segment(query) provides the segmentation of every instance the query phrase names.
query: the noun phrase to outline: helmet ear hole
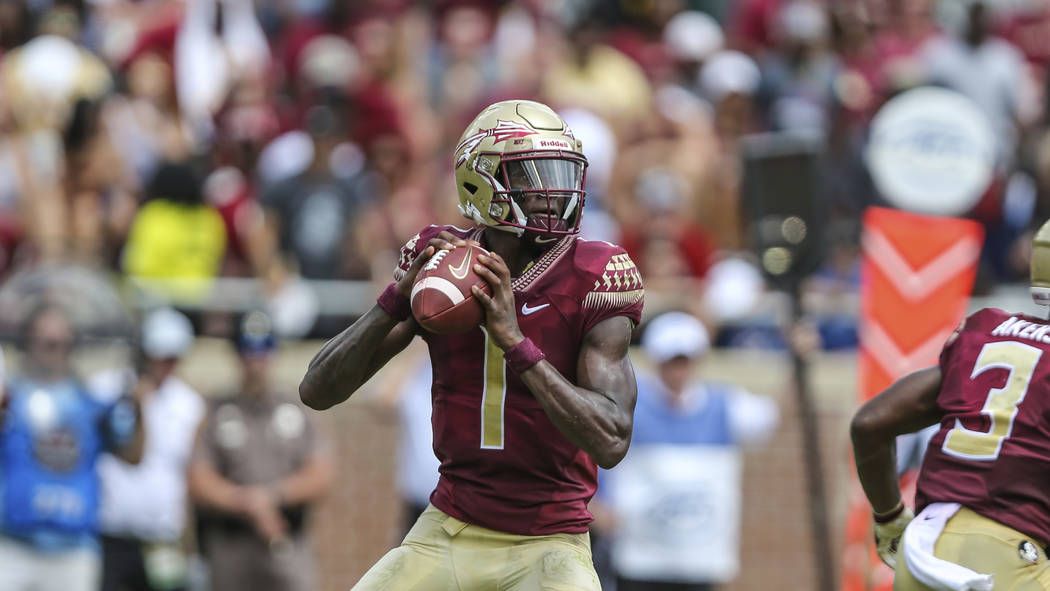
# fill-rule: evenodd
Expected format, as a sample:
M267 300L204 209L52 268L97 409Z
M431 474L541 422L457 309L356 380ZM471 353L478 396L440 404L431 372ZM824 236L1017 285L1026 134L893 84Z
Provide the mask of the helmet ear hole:
M472 195L476 194L478 190L478 187L472 183L464 182L463 187Z

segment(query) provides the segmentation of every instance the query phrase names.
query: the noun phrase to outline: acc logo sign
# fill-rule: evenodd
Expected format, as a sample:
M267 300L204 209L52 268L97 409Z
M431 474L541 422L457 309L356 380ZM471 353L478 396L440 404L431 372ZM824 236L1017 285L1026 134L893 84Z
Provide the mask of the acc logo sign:
M996 158L996 137L986 117L969 99L958 93L940 88L924 87L909 91L888 102L873 119L871 138L865 156L874 181L881 194L894 205L902 209L924 214L954 216L964 214L976 204L991 182Z

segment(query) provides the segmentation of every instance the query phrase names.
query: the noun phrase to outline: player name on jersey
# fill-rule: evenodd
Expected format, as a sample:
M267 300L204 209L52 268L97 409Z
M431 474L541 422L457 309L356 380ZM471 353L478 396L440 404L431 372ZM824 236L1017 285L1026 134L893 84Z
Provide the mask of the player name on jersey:
M1013 316L999 325L989 333L992 336L1024 338L1038 342L1050 344L1050 325L1032 322L1022 319L1017 316Z

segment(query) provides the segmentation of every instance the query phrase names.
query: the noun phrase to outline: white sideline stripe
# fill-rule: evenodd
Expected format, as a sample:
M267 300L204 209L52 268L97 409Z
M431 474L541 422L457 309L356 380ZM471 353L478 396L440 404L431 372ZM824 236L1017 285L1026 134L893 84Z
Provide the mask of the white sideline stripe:
M915 269L908 263L889 239L880 231L873 228L865 228L862 240L862 248L867 259L873 264L878 266L904 297L913 301L924 298L935 291L948 281L975 263L980 254L981 246L980 242L972 237L967 236L919 269Z
M428 276L414 285L410 297L410 302L413 302L418 293L425 289L435 289L441 292L447 296L453 305L457 305L465 299L463 295L456 286L456 285L444 278L435 276Z

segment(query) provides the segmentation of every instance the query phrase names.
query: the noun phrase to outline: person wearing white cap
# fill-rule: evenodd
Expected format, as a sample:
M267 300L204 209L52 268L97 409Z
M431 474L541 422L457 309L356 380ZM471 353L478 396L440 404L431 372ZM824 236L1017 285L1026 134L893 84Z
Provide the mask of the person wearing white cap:
M142 321L136 371L138 376L130 369L107 371L94 376L90 383L98 398L115 397L136 380L149 385L142 401L142 412L147 434L141 464L134 466L112 457L102 457L98 467L101 484L100 528L102 532L103 566L101 591L174 591L185 588L187 571L185 556L179 544L186 524L186 473L195 435L206 410L202 397L173 373L178 362L194 344L195 338L192 325L186 316L172 308L159 308L148 313Z
M706 59L724 47L724 35L721 27L716 20L704 12L689 10L680 12L670 19L664 27L662 37L663 42L678 67L680 75L686 78L691 82Z
M682 312L667 312L652 320L642 335L642 349L655 366L655 373L640 373L634 433L630 450L622 464L603 474L598 497L607 516L612 538L611 561L617 576L617 591L707 591L733 579L739 570L738 552L741 461L739 447L763 441L773 433L779 421L779 410L774 400L751 394L735 386L698 379L694 372L711 345L708 331L698 318Z

